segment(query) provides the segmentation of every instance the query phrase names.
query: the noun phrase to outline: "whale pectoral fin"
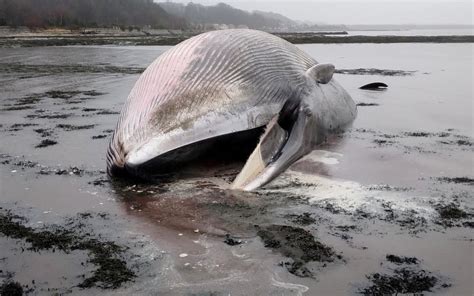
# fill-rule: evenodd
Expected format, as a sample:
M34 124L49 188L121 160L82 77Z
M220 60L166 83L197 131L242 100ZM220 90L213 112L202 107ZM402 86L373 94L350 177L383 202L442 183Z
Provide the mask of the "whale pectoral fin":
M280 152L288 137L288 132L285 130L278 124L276 115L267 126L265 132L261 138L259 143L247 160L246 163L234 181L231 187L233 189L247 190L247 185L257 178Z
M301 114L301 108L299 102L295 100L288 100L278 115L273 118L267 126L265 132L261 138L259 143L234 181L231 188L249 191L264 185L271 181L298 159L305 154L305 147L304 134L307 118L304 114Z
M332 64L318 64L306 70L306 75L314 79L319 83L325 84L329 82L332 78L335 70L335 66Z

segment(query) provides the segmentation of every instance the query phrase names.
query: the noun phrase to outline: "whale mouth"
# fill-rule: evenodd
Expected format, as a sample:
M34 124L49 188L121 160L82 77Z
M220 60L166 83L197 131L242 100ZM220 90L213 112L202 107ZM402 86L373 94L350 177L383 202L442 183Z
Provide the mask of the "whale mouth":
M157 181L161 179L166 179L178 176L181 178L187 176L192 177L205 175L208 170L212 168L227 167L235 167L236 170L240 170L247 159L257 145L261 136L264 131L264 127L260 127L252 129L241 131L234 133L222 135L200 141L180 147L159 155L143 163L135 165L127 161L124 166L124 174L148 181Z

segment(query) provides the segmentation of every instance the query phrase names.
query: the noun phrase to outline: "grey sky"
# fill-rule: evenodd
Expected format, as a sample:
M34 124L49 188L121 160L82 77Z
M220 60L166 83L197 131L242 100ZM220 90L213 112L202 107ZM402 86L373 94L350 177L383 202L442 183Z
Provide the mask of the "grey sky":
M238 8L246 10L259 10L276 12L296 20L308 20L313 22L317 22L335 24L469 24L473 24L473 0L454 1L430 0L421 0L413 1L401 0L397 1L391 0L366 1L356 0L333 1L323 0L299 0L295 1L285 0L260 0L256 1L242 0L195 0L191 2L209 5L213 5L220 2L226 3ZM190 0L175 0L171 2L187 3Z

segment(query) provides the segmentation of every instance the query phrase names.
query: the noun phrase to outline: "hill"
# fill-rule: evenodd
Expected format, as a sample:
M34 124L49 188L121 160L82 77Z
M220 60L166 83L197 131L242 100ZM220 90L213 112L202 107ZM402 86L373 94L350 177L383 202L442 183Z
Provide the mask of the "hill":
M190 3L186 5L181 3L163 2L158 4L167 12L172 15L186 19L194 28L209 29L223 27L246 27L254 29L267 30L285 30L299 25L296 22L279 14L259 11L249 12L235 8L222 2L213 6L205 6L200 4Z
M130 28L134 27L169 28L182 28L186 27L186 21L179 17L169 14L161 7L152 0L0 0L0 26L27 26L31 28L61 27L68 28L91 27L113 27Z

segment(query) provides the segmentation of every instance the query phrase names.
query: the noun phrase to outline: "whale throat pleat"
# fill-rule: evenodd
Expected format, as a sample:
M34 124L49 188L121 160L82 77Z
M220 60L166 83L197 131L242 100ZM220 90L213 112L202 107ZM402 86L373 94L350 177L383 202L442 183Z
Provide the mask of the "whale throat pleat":
M107 159L108 166L123 166L126 158L140 149L140 158L144 161L151 156L166 152L165 150L189 144L204 139L266 125L292 93L307 83L306 71L317 63L314 59L294 45L280 38L260 31L236 29L208 32L189 39L161 54L145 71L140 77L131 92L123 108L109 148ZM190 133L199 126L199 133Z

